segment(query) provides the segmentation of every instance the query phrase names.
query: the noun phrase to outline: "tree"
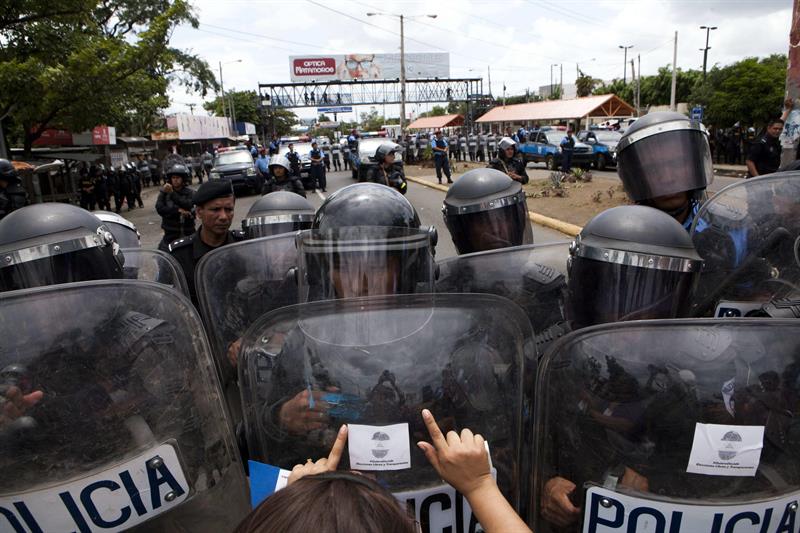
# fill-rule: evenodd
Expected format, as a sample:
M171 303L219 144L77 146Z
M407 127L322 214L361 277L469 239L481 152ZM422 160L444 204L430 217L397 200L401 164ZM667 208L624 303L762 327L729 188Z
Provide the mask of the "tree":
M361 119L360 123L361 128L365 131L376 131L380 129L384 122L384 120L382 116L378 114L376 107L371 107L369 113L361 113L360 117Z
M576 92L578 97L585 97L591 95L593 90L601 81L583 73L582 71L579 71L579 75L576 80Z
M196 27L198 22L187 0L65 0L57 2L43 2L35 0L18 0L4 7L0 18L0 83L0 117L8 117L11 132L17 132L27 152L46 129L55 125L77 131L82 131L100 124L121 120L135 127L131 118L142 114L151 119L154 110L165 106L168 86L175 83L202 94L216 87L216 81L206 62L192 54L169 46L171 34L177 25L188 23Z
M261 121L261 116L258 107L258 99L256 91L252 90L238 91L233 90L225 92L225 107L223 107L223 101L221 96L218 96L212 100L203 104L203 108L217 116L231 116L231 103L233 104L233 108L237 122L249 122L258 125Z
M705 106L705 123L728 127L738 121L745 125L764 126L767 121L780 114L784 94L787 59L785 55L776 54L760 60L756 58L748 58L724 67L714 67L709 71L705 83L700 79L689 97L689 103Z
M431 110L420 114L419 117L421 118L426 117L430 117L443 116L449 113L446 108L435 104Z
M615 79L609 84L602 83L593 90L592 94L598 95L607 94L614 94L627 102L633 102L634 93L632 84L626 83L619 79Z

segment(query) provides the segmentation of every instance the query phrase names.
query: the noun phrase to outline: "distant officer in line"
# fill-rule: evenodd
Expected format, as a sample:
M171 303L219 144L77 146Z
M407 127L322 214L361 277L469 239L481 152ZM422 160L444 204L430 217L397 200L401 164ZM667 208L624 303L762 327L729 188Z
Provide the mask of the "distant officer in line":
M448 158L454 158L457 150L458 140L458 136L455 134L451 134L448 138Z
M195 232L195 218L192 212L193 206L193 197L194 191L186 185L191 180L188 168L184 165L175 164L167 172L168 183L162 188L156 203L156 211L162 218L161 226L164 231L164 236L158 246L159 250L168 251L170 243L182 237L189 236ZM119 172L120 179L125 179L124 172Z
M476 161L477 153L477 137L474 133L470 133L468 137L468 145L469 159L472 163Z
M324 156L322 151L318 147L317 142L312 142L312 149L309 154L311 163L310 174L312 185L312 190L319 188L324 192L326 192L326 179L324 163Z
M293 143L289 143L288 146L289 151L285 155L289 162L292 175L299 177L301 176L301 164L300 157L298 153L294 151L294 147Z
M80 177L78 182L79 194L79 203L82 208L86 210L91 211L95 209L94 182L93 174L95 168L93 165L90 169L82 168L80 172Z
M345 142L346 143L340 143L341 148L342 152L343 162L343 170L349 170L350 166L350 148L349 143Z
M748 171L748 177L754 177L765 174L770 174L776 172L780 166L782 151L779 137L783 129L784 123L783 119L774 119L769 122L765 132L751 147L746 159L746 163Z
M331 147L330 142L327 137L323 137L321 141L321 149L323 156L323 160L326 172L331 171Z
M457 160L460 161L466 161L467 143L467 138L465 134L463 128L459 137L459 148Z
M340 171L341 169L340 155L341 151L341 146L338 141L334 141L331 146L331 158L334 171Z
M486 137L483 132L479 132L477 136L477 149L476 154L478 162L486 162L485 150L486 152Z
M21 184L21 180L11 162L5 159L0 159L0 220L13 211L25 206L29 203L27 193Z
M199 305L195 286L195 267L205 254L223 245L243 240L245 235L240 231L229 231L233 220L235 201L233 188L230 180L215 180L206 182L200 186L194 196L197 217L201 223L199 230L188 237L177 240L170 244L169 251L181 265L187 281L191 298L196 307Z
M432 144L435 165L438 182L440 185L442 182L442 174L443 172L447 179L447 183L453 183L450 170L448 148L449 150L449 143L444 137L442 131L438 130Z

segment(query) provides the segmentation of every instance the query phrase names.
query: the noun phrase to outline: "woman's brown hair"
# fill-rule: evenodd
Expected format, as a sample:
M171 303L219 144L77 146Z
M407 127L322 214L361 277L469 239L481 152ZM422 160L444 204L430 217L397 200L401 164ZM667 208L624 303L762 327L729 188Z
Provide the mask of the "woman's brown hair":
M234 533L266 533L270 532L291 533L371 533L375 532L398 533L415 533L415 522L403 509L390 492L362 475L334 472L305 477L268 497L239 524Z

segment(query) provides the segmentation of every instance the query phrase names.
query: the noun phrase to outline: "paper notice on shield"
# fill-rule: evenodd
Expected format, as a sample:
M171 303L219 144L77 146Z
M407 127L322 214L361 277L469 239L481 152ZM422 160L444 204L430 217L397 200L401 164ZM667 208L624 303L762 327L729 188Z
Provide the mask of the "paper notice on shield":
M687 472L707 475L752 477L756 475L760 460L760 456L763 446L764 426L750 426L707 424L696 423L693 444L687 468Z
M348 443L350 463L351 468L358 470L398 470L410 468L410 446L409 429L407 423L385 426L375 426L348 424Z

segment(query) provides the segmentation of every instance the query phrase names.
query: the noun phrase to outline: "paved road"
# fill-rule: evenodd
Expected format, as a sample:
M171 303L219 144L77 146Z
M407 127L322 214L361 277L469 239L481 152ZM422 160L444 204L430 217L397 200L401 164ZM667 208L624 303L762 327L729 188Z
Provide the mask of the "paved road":
M437 258L451 257L456 254L450 235L442 219L441 208L444 197L443 192L414 183L409 183L407 197L417 209L423 226L436 226L439 236L439 243L437 247ZM136 224L142 237L142 245L147 248L155 248L163 235L160 225L161 219L155 211L155 203L158 193L157 188L152 187L145 190L143 194L145 205L144 209L124 210L121 214ZM309 190L308 198L315 207L319 206L327 196L341 188L354 183L349 172L333 172L328 174L328 193L313 194ZM536 243L541 243L568 240L569 237L559 232L537 225L534 228L534 239ZM250 196L238 197L236 202L234 226L241 227L241 222L249 209L260 196ZM196 181L193 187L198 187Z

